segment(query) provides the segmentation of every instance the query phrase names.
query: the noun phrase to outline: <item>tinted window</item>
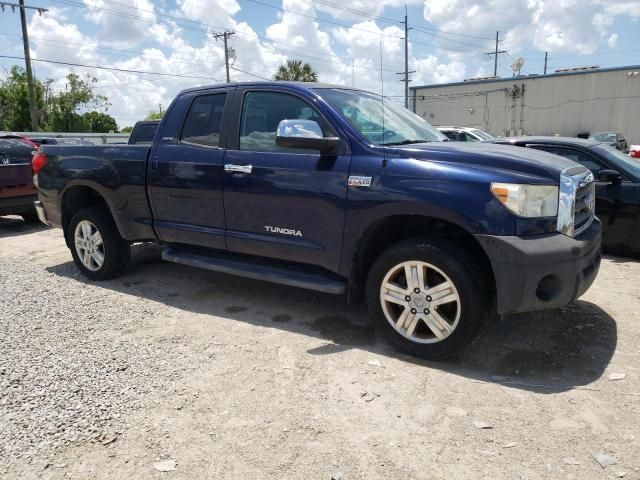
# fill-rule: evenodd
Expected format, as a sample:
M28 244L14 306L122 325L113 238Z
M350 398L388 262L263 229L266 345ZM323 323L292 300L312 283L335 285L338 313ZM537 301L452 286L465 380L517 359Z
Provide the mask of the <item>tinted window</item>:
M250 92L245 95L243 103L239 143L240 150L255 151L268 151L291 152L295 151L294 149L276 146L276 132L279 122L286 119L292 120L301 119L313 120L318 123L325 137L332 137L336 135L324 118L312 107L305 101L299 98L288 94L271 92Z
M152 124L142 124L138 129L136 134L135 143L152 143L156 132L158 127L157 122Z
M535 148L549 152L566 158L582 165L591 171L597 177L599 172L604 169L607 169L608 167L593 157L577 150L570 149L559 147L548 147L533 147Z
M193 102L186 117L181 136L181 141L213 147L219 146L220 128L226 97L226 93L219 93L217 94L205 95L197 97Z
M635 177L635 181L640 181L640 162L637 161L613 147L602 145L598 145L590 148L595 152L606 159L611 164L611 168L620 170L628 173Z

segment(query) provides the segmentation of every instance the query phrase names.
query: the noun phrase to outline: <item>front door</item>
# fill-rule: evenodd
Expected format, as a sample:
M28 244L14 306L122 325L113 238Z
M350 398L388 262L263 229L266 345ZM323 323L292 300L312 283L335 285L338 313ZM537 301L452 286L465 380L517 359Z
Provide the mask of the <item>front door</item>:
M304 98L279 91L254 89L245 91L239 100L241 111L235 143L230 140L230 147L225 156L225 169L223 185L227 225L226 242L230 251L316 265L338 271L344 224L348 174L350 155L325 156L316 151L285 148L275 145L276 130L280 121L286 119L307 119L317 121L326 136L336 136L336 131L321 113Z
M208 92L195 92L189 99L183 98L190 103L181 107L187 110L183 125L168 125L157 140L150 163L149 172L150 201L153 210L155 231L163 242L225 249L224 237L225 219L222 195L223 165L225 150L220 142L221 125L227 92ZM179 111L171 111L172 115L178 115ZM174 128L173 132L165 131ZM176 109L182 108L177 104Z

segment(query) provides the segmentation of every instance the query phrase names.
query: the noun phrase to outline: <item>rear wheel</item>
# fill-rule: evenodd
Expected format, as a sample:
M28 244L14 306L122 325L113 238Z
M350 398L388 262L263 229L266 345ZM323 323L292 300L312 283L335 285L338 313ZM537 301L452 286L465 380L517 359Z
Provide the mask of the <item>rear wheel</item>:
M105 280L119 275L125 270L130 258L130 244L120 236L116 226L108 211L102 207L92 207L78 211L73 217L67 228L66 233L74 261L81 272L87 277L93 280Z
M439 359L447 357L468 345L488 318L490 305L490 291L472 258L462 249L439 239L405 241L394 245L379 256L370 270L367 282L367 300L370 311L376 321L378 331L399 349L416 356L429 359Z

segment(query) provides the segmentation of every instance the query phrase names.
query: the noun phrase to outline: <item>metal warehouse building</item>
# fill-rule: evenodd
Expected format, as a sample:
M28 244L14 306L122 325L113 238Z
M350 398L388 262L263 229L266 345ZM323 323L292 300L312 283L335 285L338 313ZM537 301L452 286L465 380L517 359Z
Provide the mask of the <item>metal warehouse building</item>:
M575 136L579 134L606 131L621 132L632 143L640 144L640 65L605 69L594 67L561 71L545 75L532 75L507 78L473 79L456 83L411 87L410 104L415 112L434 125L450 125L476 127L498 136L531 135L548 135Z

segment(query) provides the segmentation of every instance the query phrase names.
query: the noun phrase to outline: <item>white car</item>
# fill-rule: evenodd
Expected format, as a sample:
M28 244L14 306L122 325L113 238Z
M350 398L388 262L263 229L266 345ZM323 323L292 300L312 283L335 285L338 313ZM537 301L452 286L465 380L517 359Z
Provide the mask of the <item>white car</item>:
M494 139L495 137L488 133L476 128L470 127L442 126L438 126L437 129L451 140L453 141L474 142L486 141Z

